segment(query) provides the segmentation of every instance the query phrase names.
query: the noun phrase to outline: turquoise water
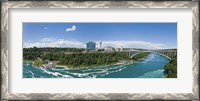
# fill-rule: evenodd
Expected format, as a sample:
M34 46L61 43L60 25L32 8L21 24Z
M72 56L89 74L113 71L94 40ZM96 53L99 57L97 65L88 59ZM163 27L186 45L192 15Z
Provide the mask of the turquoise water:
M142 61L130 62L130 63L114 65L110 66L102 66L86 69L76 69L60 67L50 68L46 69L34 67L30 64L32 63L23 63L23 78L163 78L164 76L164 67L169 61L167 58L161 55L155 53L151 53Z

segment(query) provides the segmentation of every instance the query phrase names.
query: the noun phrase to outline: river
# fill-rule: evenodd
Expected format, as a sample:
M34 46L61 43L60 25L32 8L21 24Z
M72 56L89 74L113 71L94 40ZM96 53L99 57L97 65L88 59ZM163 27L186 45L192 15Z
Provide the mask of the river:
M109 66L102 66L91 68L84 68L86 69L78 68L75 69L71 68L66 68L62 67L50 68L46 69L34 67L30 64L32 63L23 63L23 78L163 78L164 76L164 67L169 61L167 58L159 54L155 53L151 53L142 61L137 61L124 64L121 64Z

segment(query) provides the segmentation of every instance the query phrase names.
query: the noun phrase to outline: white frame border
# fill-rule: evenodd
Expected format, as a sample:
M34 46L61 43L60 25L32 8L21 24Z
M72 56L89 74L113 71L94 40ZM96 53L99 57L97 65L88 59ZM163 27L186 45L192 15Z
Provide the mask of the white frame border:
M71 100L82 99L91 100L95 99L104 100L148 100L162 99L160 100L199 100L199 6L199 2L197 1L170 1L172 2L164 1L160 2L144 1L85 1L81 2L71 1L39 1L22 1L5 1L7 2L2 2L1 17L1 40L2 38L1 45L1 96L1 100L36 100L40 99L47 100ZM159 93L161 94L155 93L100 93L48 93L44 94L36 93L23 93L17 94L9 93L8 90L8 55L8 16L9 18L8 12L9 8L190 8L192 9L193 27L192 32L193 42L192 40L193 64L192 70L193 72L193 76L192 93Z

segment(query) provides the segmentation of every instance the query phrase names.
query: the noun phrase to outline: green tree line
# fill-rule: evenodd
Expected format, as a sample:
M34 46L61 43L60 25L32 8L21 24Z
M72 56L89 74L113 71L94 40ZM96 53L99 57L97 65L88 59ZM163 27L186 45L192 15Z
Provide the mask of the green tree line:
M80 53L67 55L63 55L62 58L59 59L61 64L64 64L69 65L73 67L81 67L94 66L103 65L107 65L119 62L121 60L130 60L129 56L125 53L117 52L113 52L115 53Z
M30 60L35 62L37 66L47 62L44 60L55 61L59 61L59 65L63 65L73 67L86 67L103 65L107 65L116 63L122 60L130 61L131 59L128 55L127 53L121 52L113 52L109 53L97 52L91 52L83 53L84 49L72 48L24 48L23 51L23 59L26 60ZM139 54L134 57L135 60L141 60L146 57L149 53L147 52L148 53L143 53ZM76 53L67 54L64 52L74 52ZM38 61L39 60L41 61Z
M171 59L169 63L165 65L164 70L165 68L165 77L168 78L177 78L177 57L175 57Z
M133 59L138 60L144 60L144 58L145 58L151 53L149 52L144 52L146 53L141 53L133 57Z
M79 53L67 54L63 53L65 52L61 52L43 53L42 53L41 49L40 52L23 52L23 59L26 60L38 60L38 58L42 60L43 61L47 60L54 61L59 61L59 65L64 65L72 67L85 67L101 65L107 65L116 63L120 61L121 60L131 60L128 55L127 53L119 52L105 53L99 52L85 53L77 52ZM44 63L42 62L36 62L39 64Z

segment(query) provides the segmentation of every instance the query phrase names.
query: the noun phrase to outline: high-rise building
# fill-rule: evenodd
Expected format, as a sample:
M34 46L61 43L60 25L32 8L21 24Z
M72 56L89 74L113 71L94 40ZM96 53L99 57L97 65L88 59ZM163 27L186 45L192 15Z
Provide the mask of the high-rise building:
M96 43L89 41L91 42L86 43L86 49L87 51L91 51L96 49Z

